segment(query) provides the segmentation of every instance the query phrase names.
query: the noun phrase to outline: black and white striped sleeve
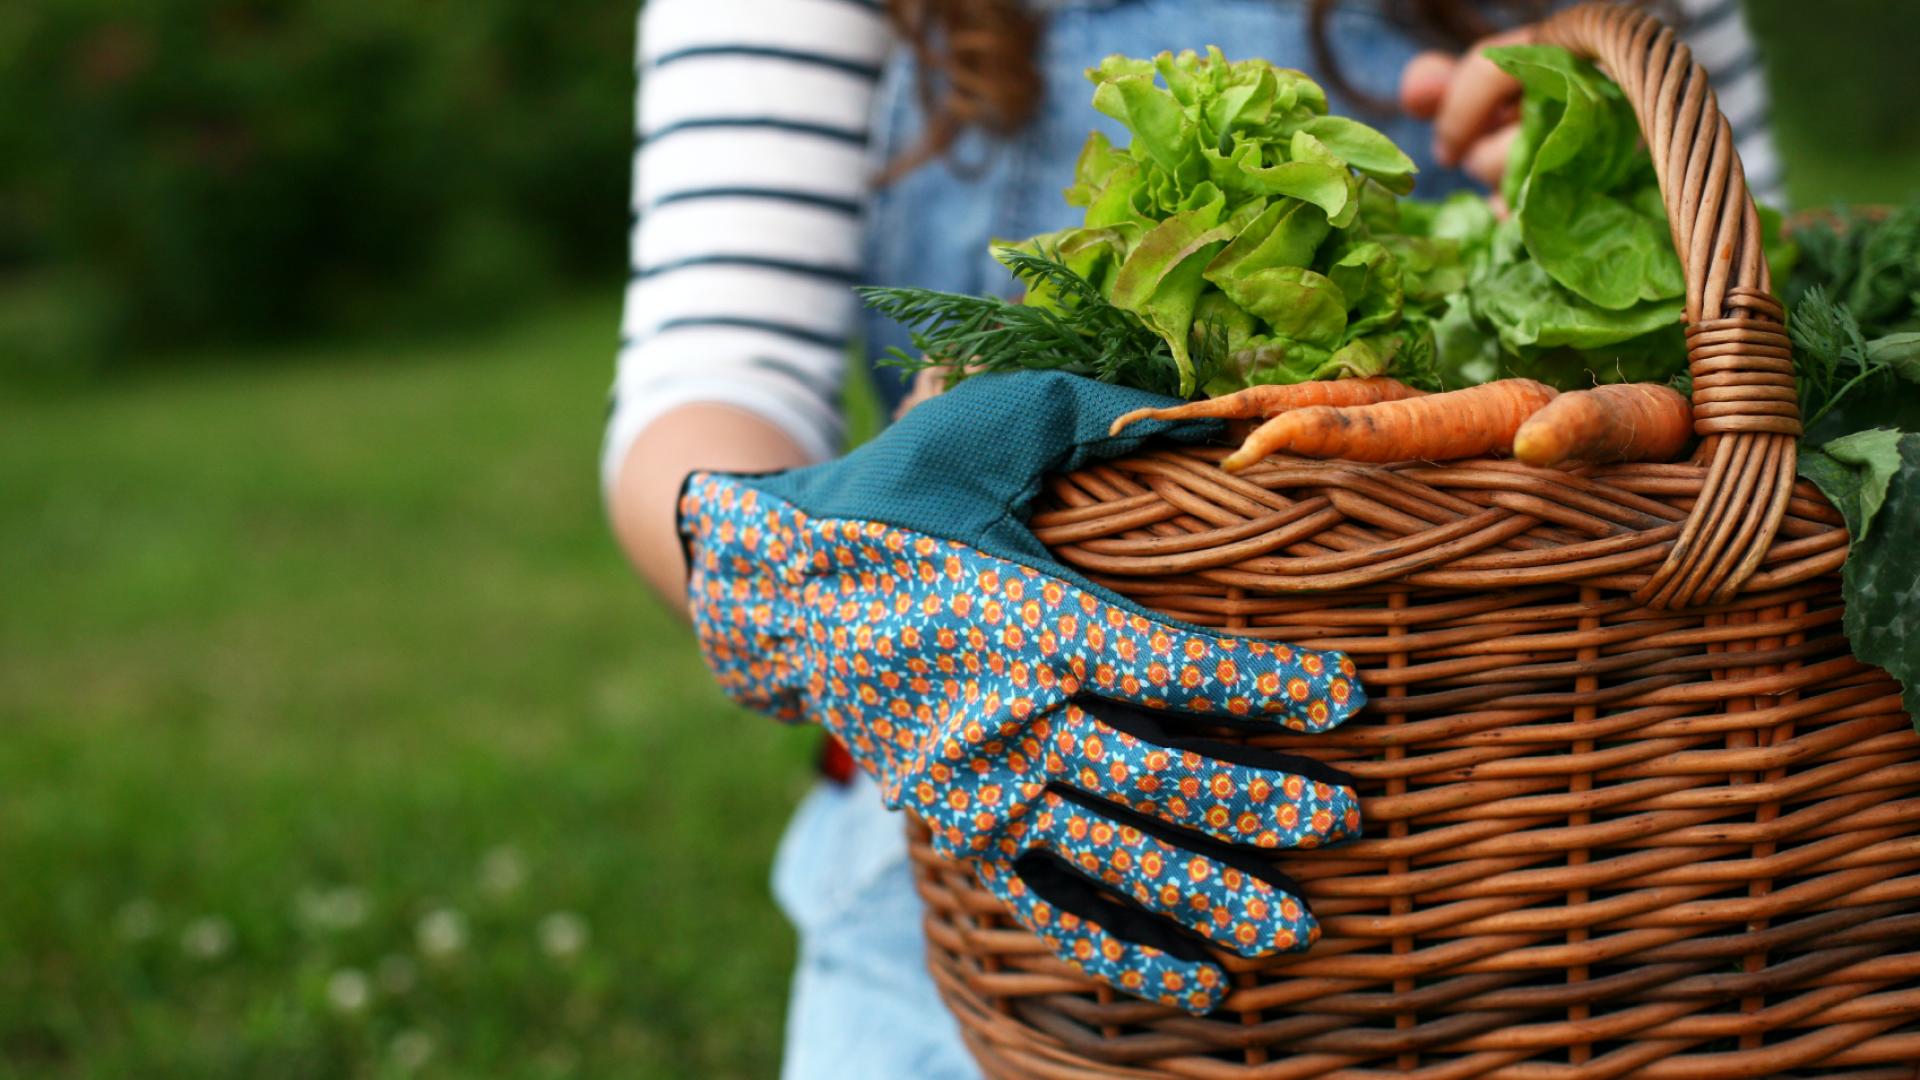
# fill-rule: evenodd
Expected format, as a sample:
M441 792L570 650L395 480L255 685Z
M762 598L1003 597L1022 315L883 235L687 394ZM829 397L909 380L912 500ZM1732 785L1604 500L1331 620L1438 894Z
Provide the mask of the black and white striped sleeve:
M602 460L602 477L609 488L635 437L652 421L676 406L695 402L731 404L776 424L817 460L837 452L842 434L839 400L861 249L861 208L871 169L866 149L874 89L891 38L878 0L648 0L641 15L638 57L640 85L633 193L634 227L620 351Z
M1763 57L1750 33L1739 0L1677 0L1683 17L1682 36L1696 58L1707 70L1717 99L1733 130L1749 188L1756 201L1779 208L1785 201L1784 170L1773 140Z

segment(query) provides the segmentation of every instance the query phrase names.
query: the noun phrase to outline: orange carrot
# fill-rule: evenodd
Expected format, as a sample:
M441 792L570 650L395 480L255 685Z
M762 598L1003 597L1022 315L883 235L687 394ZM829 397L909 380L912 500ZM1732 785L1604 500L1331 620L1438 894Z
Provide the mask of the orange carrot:
M1231 473L1255 464L1269 454L1283 452L1307 457L1376 462L1455 459L1508 451L1516 432L1529 416L1553 399L1557 391L1533 380L1513 378L1453 391L1356 407L1317 406L1283 413L1258 428L1221 466Z
M1272 417L1291 409L1315 406L1356 406L1420 396L1424 393L1383 375L1365 378L1317 380L1285 385L1273 384L1257 385L1231 394L1172 407L1135 410L1116 419L1111 426L1109 434L1116 435L1131 424L1144 419L1173 420L1220 418L1241 420Z
M1667 461L1678 456L1692 436L1692 410L1687 398L1663 384L1610 384L1564 394L1532 416L1514 436L1513 451L1518 460L1536 466L1552 466L1567 461L1596 462Z

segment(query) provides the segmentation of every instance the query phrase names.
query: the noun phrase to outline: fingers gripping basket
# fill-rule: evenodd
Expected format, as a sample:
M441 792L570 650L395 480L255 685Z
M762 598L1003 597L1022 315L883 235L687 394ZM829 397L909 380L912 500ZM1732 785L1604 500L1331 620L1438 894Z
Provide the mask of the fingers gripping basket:
M1223 1011L1201 1019L1112 994L1056 961L959 868L913 838L935 978L983 1067L994 1077L1103 1078L1507 1077L1522 1078L1835 1076L1913 1080L1920 1057L1920 744L1890 678L1849 655L1836 577L1848 543L1839 515L1794 474L1799 420L1789 352L1731 135L1702 73L1670 31L1641 13L1595 3L1553 17L1544 36L1600 63L1632 99L1655 157L1686 276L1697 456L1690 463L1546 471L1502 461L1372 466L1275 458L1238 476L1217 469L1224 450L1157 451L1057 479L1033 529L1062 559L1122 593L1191 622L1351 653L1373 700L1366 713L1330 735L1259 740L1337 763L1362 779L1366 839L1279 861L1305 887L1324 928L1311 951L1260 962L1223 957L1237 984Z

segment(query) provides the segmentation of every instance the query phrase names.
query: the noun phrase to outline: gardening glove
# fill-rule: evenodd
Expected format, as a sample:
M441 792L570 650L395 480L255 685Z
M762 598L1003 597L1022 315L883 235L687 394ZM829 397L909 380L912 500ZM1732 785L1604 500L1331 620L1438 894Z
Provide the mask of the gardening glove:
M1125 992L1205 1014L1231 989L1208 945L1252 958L1309 946L1319 929L1297 887L1258 856L1278 849L1315 847L1360 835L1359 805L1346 774L1312 760L1197 735L1203 727L1319 732L1338 724L1365 702L1347 656L1222 635L1152 614L1057 562L1022 523L1045 475L1134 450L1153 434L1191 441L1219 430L1213 422L1143 425L1110 438L1111 418L1165 399L1075 376L1039 372L976 376L918 407L874 441L833 463L767 476L692 475L682 496L680 529L689 549L691 609L704 656L730 698L785 720L813 719L835 733L881 785L888 806L916 811L942 855L972 862L982 884L1065 961Z

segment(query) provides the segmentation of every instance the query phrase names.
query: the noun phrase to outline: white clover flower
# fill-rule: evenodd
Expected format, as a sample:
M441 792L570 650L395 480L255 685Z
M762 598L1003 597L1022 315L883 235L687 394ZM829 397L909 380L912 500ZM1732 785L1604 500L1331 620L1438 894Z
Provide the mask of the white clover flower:
M468 939L468 931L466 917L456 910L443 908L430 911L420 919L416 926L416 942L421 952L430 957L441 958L450 956L464 950Z
M418 968L409 957L398 954L389 954L381 959L376 969L375 978L381 990L391 995L402 995L412 990L417 981Z
M538 923L537 933L543 951L549 956L556 959L571 959L582 952L589 940L589 928L584 918L575 913L562 911L549 914Z
M354 928L365 922L369 914L371 905L365 892L350 885L324 889L302 889L295 900L299 918L309 925L321 930L345 930Z
M154 902L145 898L138 898L123 905L115 915L114 923L117 934L124 940L131 942L145 941L156 935L160 928L160 913Z
M479 873L481 888L492 897L503 898L512 895L521 889L528 877L528 869L524 858L518 850L510 846L502 845L489 850L483 857Z
M226 919L216 915L198 918L189 923L182 932L181 949L189 956L197 960L212 961L224 957L232 948L235 938L233 927Z
M389 1056L400 1071L409 1072L418 1070L431 1059L436 1046L431 1035L418 1029L410 1029L397 1034L390 1043Z
M326 985L326 998L335 1011L345 1014L355 1014L365 1010L371 999L371 987L366 974L357 969L348 968L336 971L329 976Z

